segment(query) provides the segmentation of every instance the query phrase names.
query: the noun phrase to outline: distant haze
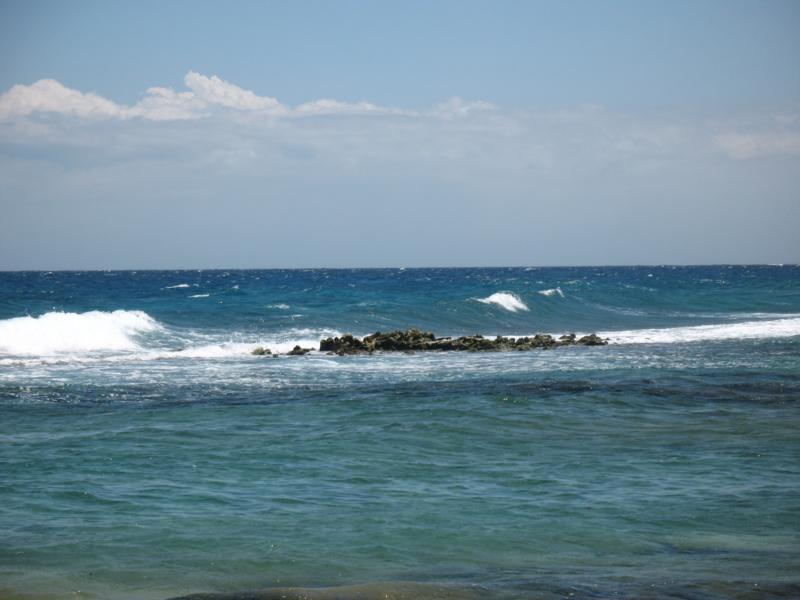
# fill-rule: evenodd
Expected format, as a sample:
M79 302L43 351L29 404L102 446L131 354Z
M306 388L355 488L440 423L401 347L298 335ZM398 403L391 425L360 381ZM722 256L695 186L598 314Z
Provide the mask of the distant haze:
M794 1L732 2L234 2L3 2L0 6L0 255L0 270L34 269L319 267L756 263L800 263L800 4Z

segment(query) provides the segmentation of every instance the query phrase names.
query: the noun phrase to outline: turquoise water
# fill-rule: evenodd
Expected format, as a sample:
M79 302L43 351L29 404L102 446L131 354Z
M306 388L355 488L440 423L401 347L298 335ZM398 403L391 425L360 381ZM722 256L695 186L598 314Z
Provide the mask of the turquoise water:
M800 597L800 267L738 267L13 273L0 273L0 598L165 598L199 592L222 593L295 586L311 588L365 584L369 593L400 593L411 583L425 584L407 597L554 598L764 598ZM253 357L249 352L258 344L281 352L341 332L364 333L412 326L452 335L600 332L611 339L609 346L506 353L377 354L372 356Z

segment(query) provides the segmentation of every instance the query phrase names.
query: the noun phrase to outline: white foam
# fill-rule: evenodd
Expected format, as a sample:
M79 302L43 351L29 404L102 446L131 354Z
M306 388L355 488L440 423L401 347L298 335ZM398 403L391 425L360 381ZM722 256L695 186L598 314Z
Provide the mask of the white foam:
M287 304L283 303L279 303L277 304L267 305L268 308L274 308L278 309L285 310L289 309L291 307Z
M231 359L252 358L252 351L257 347L268 348L274 354L285 354L297 346L312 349L317 356L320 340L329 337L340 337L342 333L335 330L312 330L296 329L284 332L273 337L249 337L241 334L226 340L214 340L209 336L199 336L187 346L180 348L128 346L121 349L110 349L106 348L107 352L80 352L56 354L43 354L32 357L13 356L5 357L0 353L0 367L16 366L25 367L54 365L59 366L65 365L132 364L137 362L198 360L209 359Z
M189 298L206 298L210 296L211 295L207 293L205 294L197 294L189 296Z
M321 338L316 338L301 338L289 340L282 340L268 339L251 342L228 342L190 347L179 351L150 353L140 358L148 359L181 358L231 358L251 355L253 350L257 347L267 348L274 354L285 354L290 351L296 346L318 350Z
M267 348L274 354L285 354L298 345L303 348L310 348L316 351L319 347L320 340L329 337L339 337L343 334L339 330L328 329L292 328L266 337L255 337L242 333L236 333L226 339L216 336L200 335L196 333L190 336L194 339L189 345L179 349L155 349L134 354L121 355L111 360L156 360L190 358L197 359L232 358L250 356L253 349L259 346Z
M517 295L509 292L497 292L485 298L477 299L480 302L487 304L493 304L512 312L517 312L521 310L528 311L528 308Z
M564 294L560 287L556 287L556 288L541 290L538 293L545 296L550 297L558 295L564 299Z
M739 339L753 339L791 337L800 335L800 317L791 318L751 321L723 324L654 329L599 332L599 336L610 338L610 343L623 344L666 343L675 343L701 341Z
M166 287L162 289L171 289L188 288L191 286L190 285L186 283L183 283L179 284L170 286L166 286Z
M112 312L94 311L82 313L50 312L38 317L25 316L0 321L0 353L15 355L25 355L48 356L63 354L115 350L135 350L139 348L135 335L160 329L160 325L143 311L116 310Z

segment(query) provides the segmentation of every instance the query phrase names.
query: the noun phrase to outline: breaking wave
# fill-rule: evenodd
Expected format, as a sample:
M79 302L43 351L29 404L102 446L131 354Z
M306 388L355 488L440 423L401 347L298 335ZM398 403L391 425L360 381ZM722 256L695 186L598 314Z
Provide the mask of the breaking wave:
M183 358L218 359L248 356L256 346L268 348L274 353L284 354L296 346L317 349L322 338L341 335L336 329L324 327L302 328L293 327L275 331L207 331L168 326L160 323L142 310L117 310L113 311L67 312L49 312L37 317L27 316L0 320L0 364L10 364L23 358L46 362L62 362L179 359ZM752 317L763 313L749 314L751 320L730 323L596 332L614 344L665 344L723 340L778 338L800 336L800 314L785 314L773 319ZM496 305L511 312L529 309L517 296L508 292L499 292L477 301ZM497 331L485 331L490 336Z
M343 334L338 330L326 328L315 329L293 328L274 333L258 334L232 331L209 334L196 330L166 327L142 311L116 310L112 312L92 311L84 313L50 312L38 317L29 316L0 320L0 366L50 364L146 361L173 359L220 359L250 356L254 348L259 346L270 349L274 353L285 354L296 346L318 350L320 339Z
M556 287L556 288L541 290L538 293L545 296L550 297L557 295L562 298L566 297L560 287Z
M493 304L511 312L526 311L530 309L526 306L518 296L509 292L497 292L485 298L476 299L478 301L485 304Z
M666 328L600 332L600 336L610 338L610 342L619 344L672 343L740 339L756 339L800 336L800 317L768 320L749 321L734 323Z
M104 351L127 351L139 349L138 335L160 329L158 322L142 311L116 310L112 312L92 311L83 313L49 312L37 317L25 316L0 321L0 352L7 354L46 356L59 354Z

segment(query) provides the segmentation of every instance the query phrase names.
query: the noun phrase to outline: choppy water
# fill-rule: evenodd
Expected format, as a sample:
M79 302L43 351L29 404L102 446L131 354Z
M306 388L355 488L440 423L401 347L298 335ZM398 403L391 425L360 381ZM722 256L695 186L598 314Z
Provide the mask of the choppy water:
M163 598L196 592L224 593L275 587L359 586L330 592L331 597L371 597L586 598L764 598L800 596L800 272L797 266L0 273L0 598ZM605 347L505 353L455 353L261 358L248 354L258 344L279 352L338 333L364 334L414 326L442 335L600 332L613 342Z

